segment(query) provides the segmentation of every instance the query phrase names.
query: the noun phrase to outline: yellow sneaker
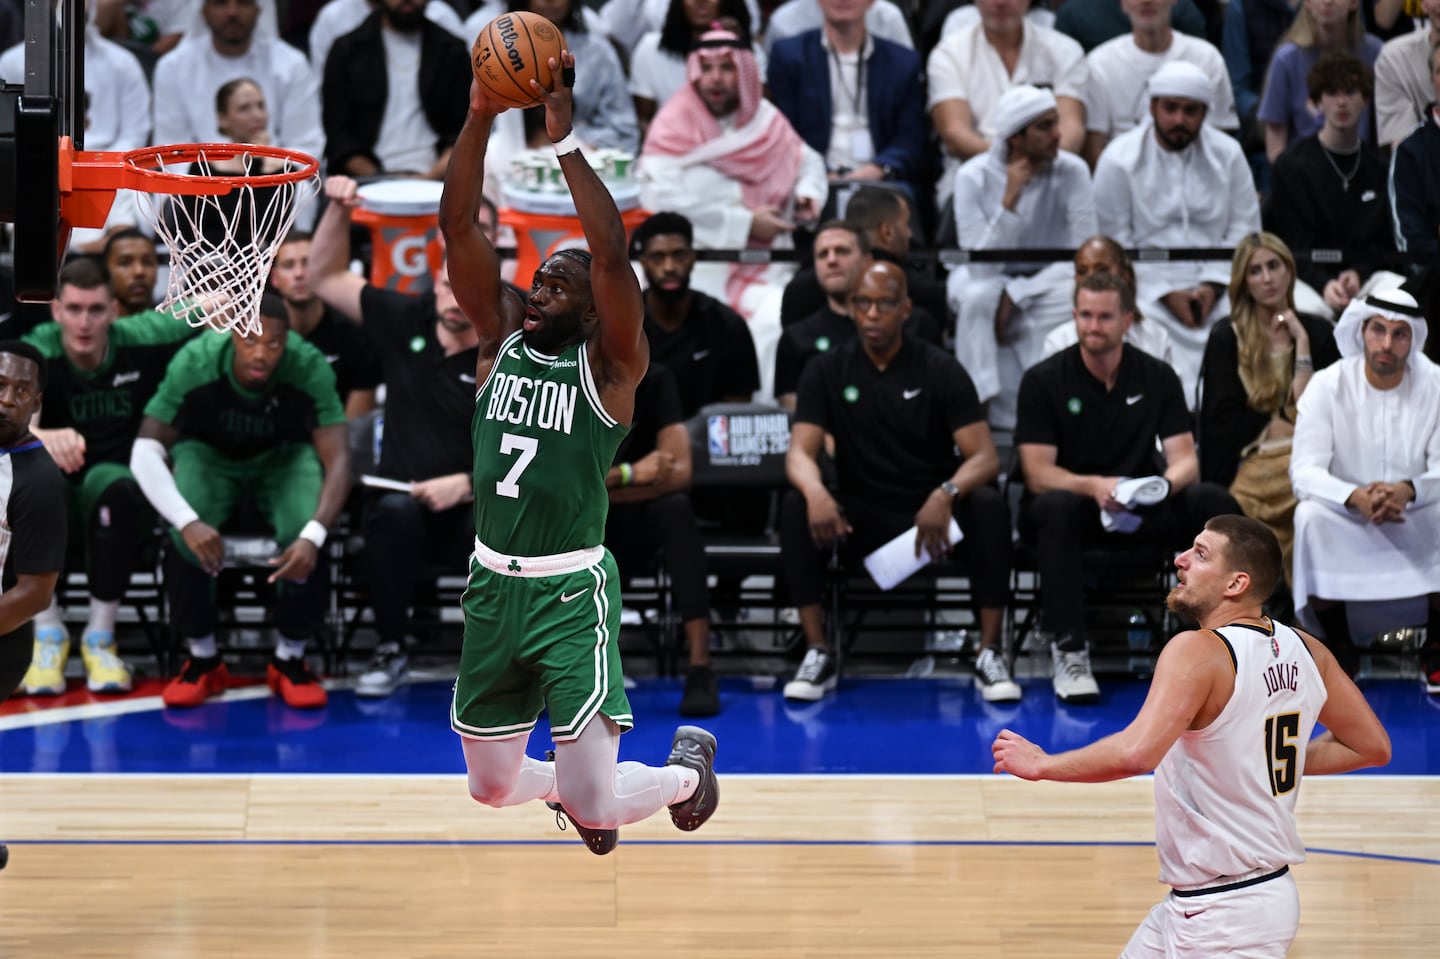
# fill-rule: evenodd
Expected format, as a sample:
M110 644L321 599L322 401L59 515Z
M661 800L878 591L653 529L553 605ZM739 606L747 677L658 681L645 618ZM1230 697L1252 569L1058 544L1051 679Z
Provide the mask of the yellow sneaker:
M113 632L95 630L85 632L82 639L81 653L87 673L87 684L89 691L97 693L121 693L130 691L132 683L130 670L117 654Z
M35 631L34 650L31 664L22 683L22 690L28 695L41 695L48 696L59 695L65 692L66 686L64 671L69 652L69 639L64 627L46 627L36 626Z

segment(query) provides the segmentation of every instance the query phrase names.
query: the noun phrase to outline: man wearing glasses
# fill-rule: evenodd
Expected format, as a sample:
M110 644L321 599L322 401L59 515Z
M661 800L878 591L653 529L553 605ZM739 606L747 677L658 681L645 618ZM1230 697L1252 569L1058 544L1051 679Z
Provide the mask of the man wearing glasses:
M901 332L911 308L904 271L893 263L879 262L867 266L848 302L858 336L814 358L800 377L786 470L794 489L786 495L781 514L781 553L808 648L794 679L783 689L787 700L817 702L836 687L835 663L825 638L821 601L826 556L837 543L843 563L853 570L874 549L913 527L915 555L944 559L957 545L949 536L952 517L958 522L963 542L958 555L967 561L981 634L977 674L986 701L1016 700L1021 692L1005 670L998 648L1010 574L1011 542L1008 508L994 484L999 470L998 456L971 379L951 353ZM827 435L832 436L836 478L833 490L825 486L818 460Z

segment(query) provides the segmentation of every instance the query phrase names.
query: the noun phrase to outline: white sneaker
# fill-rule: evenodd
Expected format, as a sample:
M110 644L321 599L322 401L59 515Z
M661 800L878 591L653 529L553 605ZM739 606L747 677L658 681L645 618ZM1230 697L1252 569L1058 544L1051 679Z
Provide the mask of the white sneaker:
M1088 645L1077 651L1062 651L1058 645L1052 645L1053 675L1054 692L1059 700L1068 703L1093 703L1099 699L1099 689L1091 668Z
M784 686L783 694L785 699L806 702L816 702L835 689L837 681L834 659L829 651L816 647L810 647L807 652L793 679Z
M393 646L387 646L377 649L365 670L357 679L355 690L357 697L383 697L391 695L399 684L404 681L408 673L408 658L402 650Z
M978 654L975 661L975 680L980 689L983 700L987 702L1018 702L1022 696L1021 688L1014 682L1002 656L993 648L987 647Z

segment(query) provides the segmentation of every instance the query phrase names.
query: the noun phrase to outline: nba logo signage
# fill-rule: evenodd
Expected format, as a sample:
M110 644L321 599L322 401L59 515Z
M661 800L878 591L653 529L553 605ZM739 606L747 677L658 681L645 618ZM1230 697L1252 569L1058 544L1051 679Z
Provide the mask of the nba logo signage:
M786 455L789 443L789 420L784 412L771 414L748 414L712 415L707 418L708 450L711 466L759 466L764 456Z
M724 415L715 415L708 418L708 445L709 455L712 460L729 455L729 430L728 425L729 417Z

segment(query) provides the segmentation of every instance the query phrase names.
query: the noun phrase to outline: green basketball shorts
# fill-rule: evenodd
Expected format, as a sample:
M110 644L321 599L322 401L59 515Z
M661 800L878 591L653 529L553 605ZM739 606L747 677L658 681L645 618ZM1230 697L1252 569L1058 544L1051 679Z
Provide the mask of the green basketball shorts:
M574 740L598 712L625 730L634 724L624 685L618 646L621 605L619 574L613 556L602 546L550 556L518 557L494 552L477 540L463 599L464 639L451 713L452 728L462 736L479 739L501 739L530 734L543 708L547 708L555 741Z

